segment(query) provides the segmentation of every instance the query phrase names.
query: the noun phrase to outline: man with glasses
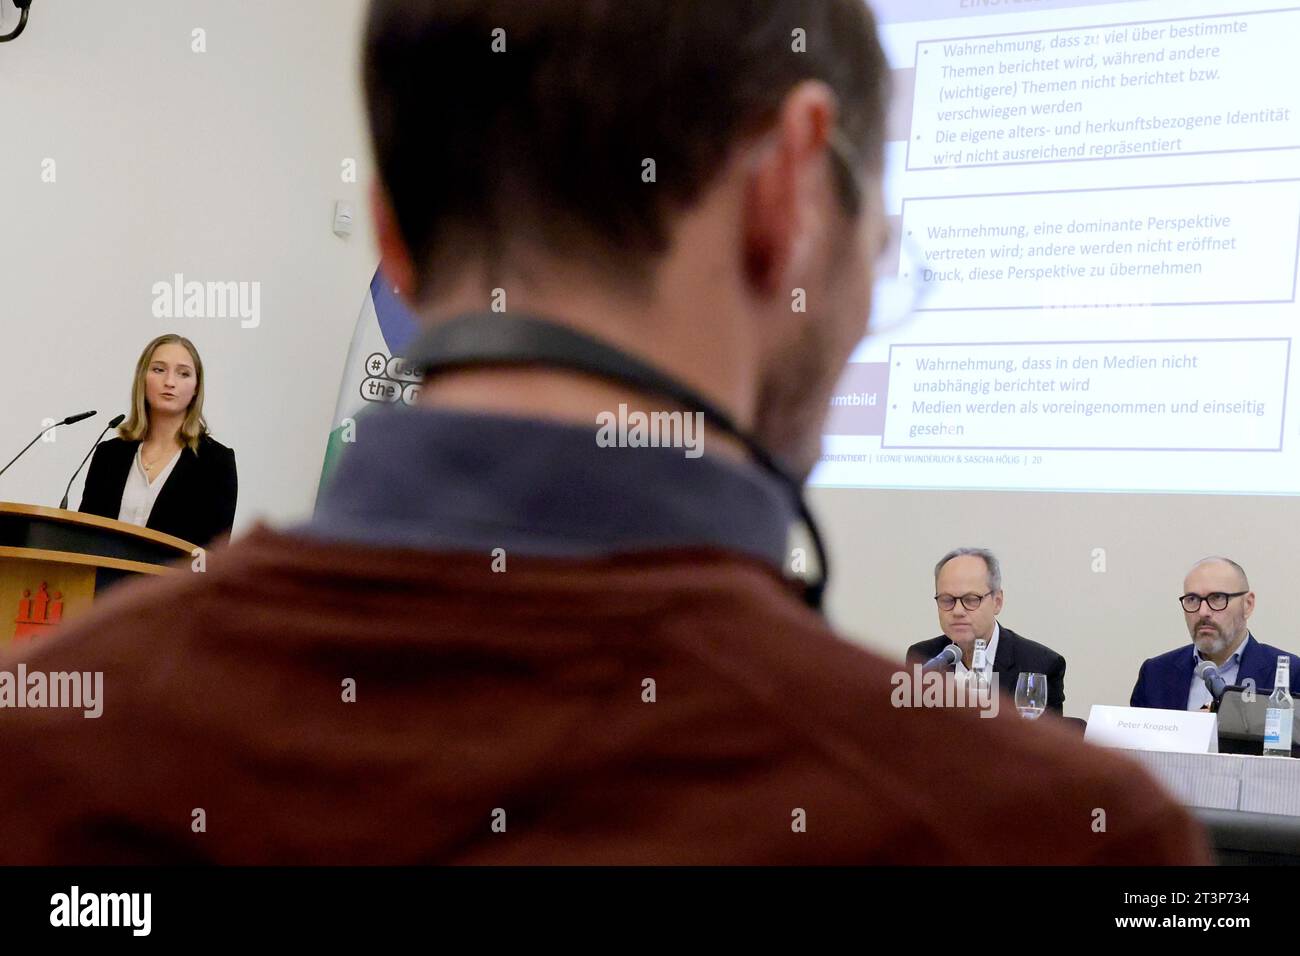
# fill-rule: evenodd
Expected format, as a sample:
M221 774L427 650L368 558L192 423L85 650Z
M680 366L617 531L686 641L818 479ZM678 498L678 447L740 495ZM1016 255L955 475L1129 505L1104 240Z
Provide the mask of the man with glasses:
M1201 660L1213 661L1227 685L1244 685L1251 679L1258 692L1266 696L1273 688L1278 657L1285 652L1256 640L1246 624L1255 607L1255 595L1241 566L1226 557L1207 557L1196 563L1186 576L1180 601L1193 648L1181 647L1143 662L1130 701L1130 706L1180 710L1208 710L1212 699L1203 681L1194 674ZM1300 691L1300 657L1291 656L1291 693Z
M975 640L982 639L986 642L986 677L996 672L1000 691L1013 695L1020 673L1041 673L1047 676L1049 692L1048 708L1060 714L1064 700L1065 658L1051 649L1000 626L996 618L1004 605L1000 564L991 551L981 548L958 548L945 555L935 567L935 600L943 635L912 645L908 652L908 662L925 662L938 655L951 643L961 648L962 656L953 669L963 675L972 663Z

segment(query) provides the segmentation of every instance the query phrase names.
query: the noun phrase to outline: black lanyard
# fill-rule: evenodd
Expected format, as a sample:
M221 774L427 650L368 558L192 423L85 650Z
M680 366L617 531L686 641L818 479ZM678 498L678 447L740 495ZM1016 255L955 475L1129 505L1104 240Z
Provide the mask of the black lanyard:
M785 485L808 532L817 558L820 579L810 582L800 581L807 604L820 613L829 576L829 565L821 535L804 498L802 486L755 438L737 426L727 414L684 385L634 357L596 339L555 322L535 317L486 312L462 315L430 328L405 350L403 357L409 371L427 376L451 370L488 366L533 366L565 368L629 386L666 399L701 414L708 423L739 440L759 465Z

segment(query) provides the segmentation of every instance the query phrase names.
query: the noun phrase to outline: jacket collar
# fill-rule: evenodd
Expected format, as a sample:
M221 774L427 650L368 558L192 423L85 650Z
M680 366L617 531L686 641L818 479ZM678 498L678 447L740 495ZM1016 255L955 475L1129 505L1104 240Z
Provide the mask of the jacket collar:
M1016 634L998 622L998 645L994 663L994 669L1001 672L1005 672L1014 668L1015 662L1015 654Z

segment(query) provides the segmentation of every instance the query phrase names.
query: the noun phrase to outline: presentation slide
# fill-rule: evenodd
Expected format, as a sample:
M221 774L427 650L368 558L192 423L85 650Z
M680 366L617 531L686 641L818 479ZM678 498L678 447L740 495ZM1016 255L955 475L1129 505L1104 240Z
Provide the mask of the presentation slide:
M1300 241L1300 8L1221 0L1059 0L872 0L893 72L894 99L886 148L885 202L901 244L881 282L880 302L913 301L911 317L870 334L857 349L834 398L814 485L856 487L1300 494L1300 411L1289 389Z

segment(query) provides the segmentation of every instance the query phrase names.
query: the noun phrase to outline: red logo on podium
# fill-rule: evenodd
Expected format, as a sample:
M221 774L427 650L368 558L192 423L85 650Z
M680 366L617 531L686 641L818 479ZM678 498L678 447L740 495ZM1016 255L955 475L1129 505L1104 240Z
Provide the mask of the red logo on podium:
M48 628L59 623L62 619L63 605L61 592L55 592L52 596L48 593L47 584L42 581L34 598L29 590L24 590L18 608L18 614L15 620L16 628L14 634L14 641L27 639L48 632Z

